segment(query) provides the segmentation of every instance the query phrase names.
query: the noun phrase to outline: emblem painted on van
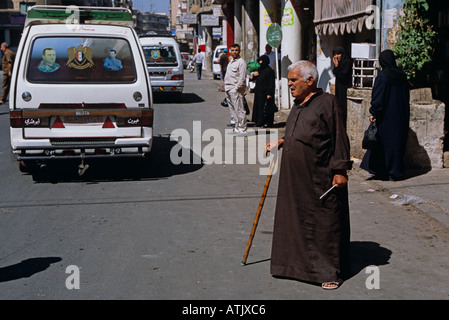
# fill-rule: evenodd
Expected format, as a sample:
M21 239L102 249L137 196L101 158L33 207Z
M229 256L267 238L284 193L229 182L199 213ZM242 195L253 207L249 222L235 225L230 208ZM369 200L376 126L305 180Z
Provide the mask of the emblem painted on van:
M73 47L71 47L67 50L68 56L67 66L70 67L77 69L84 69L92 67L95 65L92 59L92 49L88 47L84 47L80 44L77 48Z

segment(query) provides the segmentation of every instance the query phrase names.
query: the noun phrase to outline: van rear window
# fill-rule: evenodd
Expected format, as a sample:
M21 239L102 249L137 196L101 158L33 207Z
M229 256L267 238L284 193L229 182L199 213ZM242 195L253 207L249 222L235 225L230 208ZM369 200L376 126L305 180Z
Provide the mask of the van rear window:
M39 37L34 40L28 60L27 79L30 82L43 83L131 83L136 81L136 70L130 46L126 40L117 38L81 37L68 37Z
M165 45L158 46L157 44L153 46L143 46L143 49L147 65L148 66L178 66L178 63L174 47L173 46Z

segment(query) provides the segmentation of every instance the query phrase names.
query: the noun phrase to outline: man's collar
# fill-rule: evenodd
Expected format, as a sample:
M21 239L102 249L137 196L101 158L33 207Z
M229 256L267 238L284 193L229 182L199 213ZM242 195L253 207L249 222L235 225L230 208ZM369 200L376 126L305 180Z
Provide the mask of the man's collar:
M321 88L317 88L314 93L305 104L305 105L309 105L311 101L312 101L317 97L323 93L323 90ZM300 106L301 106L302 101L295 99L294 102L295 105Z

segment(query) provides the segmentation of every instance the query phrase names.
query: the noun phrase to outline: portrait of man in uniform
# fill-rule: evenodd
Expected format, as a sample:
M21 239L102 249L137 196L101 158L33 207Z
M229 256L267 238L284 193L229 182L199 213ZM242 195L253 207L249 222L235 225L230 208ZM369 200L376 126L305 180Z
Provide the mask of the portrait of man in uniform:
M122 65L121 60L117 59L116 56L116 50L112 49L110 51L110 56L104 59L104 63L103 65L106 70L113 71L117 71L122 69Z
M56 62L56 53L55 49L51 48L45 48L42 55L42 59L37 68L41 71L46 73L53 72L59 69L60 65Z

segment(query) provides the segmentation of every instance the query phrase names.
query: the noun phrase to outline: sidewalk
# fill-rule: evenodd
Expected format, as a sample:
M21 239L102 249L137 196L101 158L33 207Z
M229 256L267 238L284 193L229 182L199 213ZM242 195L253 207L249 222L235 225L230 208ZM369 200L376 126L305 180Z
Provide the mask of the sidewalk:
M394 205L408 205L413 207L429 217L443 228L449 230L449 170L434 168L429 172L421 174L416 174L402 181L390 181L370 180L371 174L359 168L361 160L355 158L352 173L353 178L365 180L367 187L366 192L384 192L389 198L387 200Z

